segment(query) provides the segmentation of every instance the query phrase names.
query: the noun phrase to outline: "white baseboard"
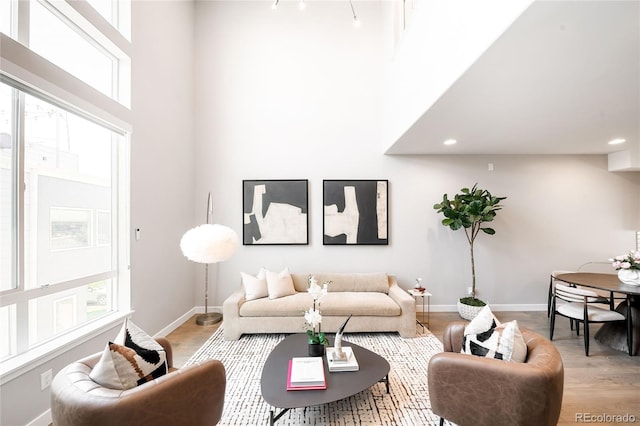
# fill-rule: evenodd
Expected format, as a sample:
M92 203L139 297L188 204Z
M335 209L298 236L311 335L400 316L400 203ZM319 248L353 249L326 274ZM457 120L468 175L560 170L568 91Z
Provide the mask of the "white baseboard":
M200 314L205 312L204 306L196 306L185 313L169 324L153 336L156 337L162 337L166 336L190 319L194 314ZM217 312L222 313L222 306L211 306L208 308L208 312Z
M47 426L51 424L52 424L52 419L51 410L49 409L28 423L27 426Z
M524 304L520 305L504 304L493 304L489 303L492 311L497 312L509 312L540 311L546 311L548 305L544 304ZM416 305L416 312L427 312L428 308L432 312L457 312L457 305L424 305L424 311L422 305L419 301Z
M223 306L209 306L208 308L208 312L216 312L221 313L223 312L222 307ZM204 306L197 306L194 308L196 314L200 314L205 312Z
M197 308L192 308L184 314L175 320L155 334L154 337L164 337L166 336L183 324L193 316L197 312Z

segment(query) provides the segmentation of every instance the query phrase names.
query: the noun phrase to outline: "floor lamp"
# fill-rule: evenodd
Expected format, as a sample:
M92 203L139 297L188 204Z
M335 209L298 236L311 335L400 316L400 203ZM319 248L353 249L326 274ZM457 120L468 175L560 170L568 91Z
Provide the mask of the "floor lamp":
M192 261L205 264L205 313L197 316L195 321L199 325L210 325L221 321L222 315L216 312L208 312L209 264L221 262L230 258L235 252L239 245L239 239L237 233L227 226L216 224L211 224L212 214L213 209L211 192L209 193L207 207L207 220L206 224L198 226L187 231L182 237L180 243L180 247L185 257Z

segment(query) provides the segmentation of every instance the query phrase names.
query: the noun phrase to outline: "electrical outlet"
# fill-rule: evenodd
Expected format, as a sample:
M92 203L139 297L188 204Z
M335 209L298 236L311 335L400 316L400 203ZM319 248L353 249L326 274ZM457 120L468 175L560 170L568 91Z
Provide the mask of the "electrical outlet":
M473 292L472 287L468 287L467 290L468 295L472 295Z
M42 373L40 378L41 384L41 390L45 390L46 389L51 385L52 379L52 370L50 369Z

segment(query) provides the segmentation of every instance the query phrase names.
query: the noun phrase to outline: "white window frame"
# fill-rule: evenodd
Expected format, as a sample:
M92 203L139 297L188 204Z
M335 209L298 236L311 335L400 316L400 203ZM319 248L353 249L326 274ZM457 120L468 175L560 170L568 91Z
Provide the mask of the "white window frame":
M18 6L16 23L18 28L11 28L16 40L9 35L0 32L0 81L21 91L45 100L103 126L123 136L121 143L114 147L113 194L111 218L111 243L114 256L114 266L111 271L58 284L25 290L23 276L25 268L22 252L24 245L24 218L19 214L15 226L18 237L16 247L17 288L0 292L0 306L15 306L17 334L17 355L0 361L0 385L5 383L83 343L88 336L108 330L131 314L130 299L129 245L130 241L130 213L129 209L131 112L128 107L130 90L130 42L103 18L84 0L69 0L50 2L46 0L37 0L56 9L110 52L117 56L121 63L118 89L117 100L103 94L28 49L29 1L14 2ZM112 312L93 321L84 324L32 348L28 348L28 300L33 299L89 284L104 279L115 279L118 283L114 287ZM17 147L18 166L16 188L24 188L24 141L20 141ZM17 191L15 197L19 210L24 204L24 191ZM18 137L23 138L24 131L18 131Z

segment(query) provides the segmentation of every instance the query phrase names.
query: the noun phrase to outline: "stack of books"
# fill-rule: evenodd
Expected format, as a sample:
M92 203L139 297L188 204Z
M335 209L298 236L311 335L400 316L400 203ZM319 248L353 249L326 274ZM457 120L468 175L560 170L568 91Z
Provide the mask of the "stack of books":
M309 390L326 389L326 385L323 358L321 357L294 357L289 362L287 382L287 390Z
M328 364L328 368L330 372L359 371L359 365L354 353L351 347L343 347L342 350L346 357L344 358L339 358L336 354L335 348L327 348L326 353Z

